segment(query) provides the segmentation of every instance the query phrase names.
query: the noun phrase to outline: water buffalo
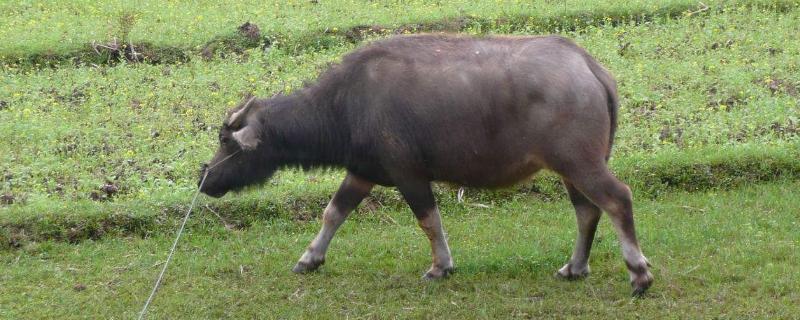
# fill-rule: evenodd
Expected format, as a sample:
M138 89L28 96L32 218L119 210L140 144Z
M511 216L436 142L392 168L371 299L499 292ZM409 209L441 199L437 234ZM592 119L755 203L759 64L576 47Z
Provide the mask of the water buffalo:
M352 52L322 74L317 81L293 93L265 99L250 99L230 111L219 133L220 146L210 163L217 166L212 170L202 169L207 176L201 191L217 198L232 190L264 181L279 169L287 166L344 168L348 173L325 209L320 231L292 270L301 274L322 266L330 240L351 211L368 195L375 184L397 187L431 242L433 263L424 277L429 279L442 278L453 270L453 263L431 187L433 180L477 188L500 188L523 181L542 168L559 173L576 212L578 231L572 259L555 274L568 280L589 274L588 258L602 209L609 214L618 235L635 295L644 293L654 280L635 237L631 190L610 172L607 165L615 131L618 104L615 80L594 58L570 40L557 36L531 37L475 37L443 35L400 36L374 42Z

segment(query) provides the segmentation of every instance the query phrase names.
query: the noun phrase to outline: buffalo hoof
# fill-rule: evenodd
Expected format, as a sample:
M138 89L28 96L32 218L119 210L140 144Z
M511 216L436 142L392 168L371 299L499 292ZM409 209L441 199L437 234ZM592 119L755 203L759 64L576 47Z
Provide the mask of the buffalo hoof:
M428 271L424 274L422 278L425 280L437 280L446 278L454 272L454 267L450 266L451 267L439 268L433 267Z
M585 278L589 275L590 271L588 265L581 267L575 267L572 263L568 263L565 265L555 273L555 277L562 279L571 281Z
M643 297L647 290L653 283L653 278L652 274L647 270L644 274L636 276L635 278L631 280L631 284L633 288L632 296L637 297Z
M308 262L300 261L291 269L295 273L302 274L311 272L316 271L323 263L324 265L324 260L320 260L322 261L316 261Z

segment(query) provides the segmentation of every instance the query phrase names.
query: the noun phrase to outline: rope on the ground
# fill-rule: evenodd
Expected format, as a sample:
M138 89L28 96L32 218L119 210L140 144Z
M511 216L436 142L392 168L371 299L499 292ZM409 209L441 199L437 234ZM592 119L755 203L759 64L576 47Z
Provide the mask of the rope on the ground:
M138 319L140 320L144 319L148 308L154 297L159 287L178 244L180 238L198 197L210 170L239 153L241 151L237 151L210 167L206 169L197 190L187 211L183 219L175 239L169 252L167 258L157 279L153 288L140 313Z

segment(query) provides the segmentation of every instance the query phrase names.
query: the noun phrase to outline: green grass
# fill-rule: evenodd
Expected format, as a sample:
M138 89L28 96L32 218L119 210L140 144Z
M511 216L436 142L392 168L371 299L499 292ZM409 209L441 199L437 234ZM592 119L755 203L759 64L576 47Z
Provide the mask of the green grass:
M631 300L619 248L607 222L603 222L593 257L593 276L582 282L560 282L550 277L566 260L572 247L575 219L556 176L545 175L505 191L466 190L465 203L456 201L456 186L436 186L459 273L447 281L429 284L418 279L429 262L428 246L396 190L379 187L340 232L322 272L298 277L288 271L319 227L318 217L342 177L343 171L283 171L266 185L216 200L203 198L152 311L157 318L185 317L362 318L654 317L791 318L799 311L797 258L800 166L800 48L799 1L708 1L709 9L701 12L696 1L508 1L388 2L330 1L192 3L78 1L56 2L0 2L0 223L0 318L131 318L139 310L171 242L174 230L194 191L199 164L212 156L221 119L246 91L262 96L296 90L346 53L369 41L396 33L445 30L477 35L559 33L575 40L601 61L618 78L621 103L617 141L611 162L612 170L633 188L644 251L655 265L656 286L645 300ZM150 46L162 59L136 63L96 55L86 43L116 38ZM241 44L234 32L245 20L259 24L264 40ZM109 198L100 188L108 182L120 190ZM207 207L219 213L234 230L225 229ZM268 40L273 45L266 52L260 44Z
M58 62L79 60L84 63L101 63L108 59L107 54L97 54L92 44L133 44L148 57L165 56L154 60L172 61L185 59L184 51L197 53L202 47L230 38L238 26L247 21L258 24L266 41L292 51L308 47L316 48L330 46L341 40L341 36L360 39L361 30L373 28L381 33L403 33L424 30L441 30L458 31L470 28L483 32L499 29L505 33L518 29L554 32L610 22L645 21L703 14L702 6L695 1L683 0L653 1L588 1L584 0L538 1L499 0L495 1L369 1L344 0L328 1L266 1L238 0L218 2L194 2L188 3L155 1L119 2L101 2L81 0L65 2L28 1L20 2L9 1L0 5L0 39L0 61L9 64L49 65ZM745 6L766 7L778 10L792 10L800 4L793 0L770 1L758 0L718 1L706 1L712 12L725 7Z
M516 199L485 209L455 204L444 205L443 216L458 272L446 281L428 283L419 278L430 262L428 244L407 209L360 212L346 222L332 244L327 263L318 273L298 277L289 270L319 227L319 221L304 222L281 218L266 220L240 231L228 231L208 212L195 214L151 309L151 318L310 318L374 318L397 317L428 318L588 317L609 318L792 318L800 311L799 233L800 183L784 181L764 185L753 185L723 192L674 193L655 200L638 200L635 204L637 227L645 254L654 265L655 285L645 299L632 299L618 244L607 219L602 219L592 257L592 275L583 281L567 282L554 279L551 274L567 260L574 241L574 217L570 204L564 200L543 203L532 198ZM17 251L0 253L1 318L129 318L136 315L149 291L173 237L170 233L146 238L116 238L73 245L57 242L42 242Z
M88 199L79 199L69 202L59 199L45 198L23 205L14 206L0 218L0 249L22 247L34 242L53 240L73 242L110 237L143 236L171 232L176 219L185 213L188 200L194 191L188 187L173 192L155 193L140 201L131 200L98 202ZM800 145L767 147L750 145L733 148L709 148L679 153L663 152L652 155L635 155L615 160L612 168L622 180L630 184L636 198L652 199L678 191L693 191L729 189L748 184L781 179L800 179ZM310 220L318 219L325 205L339 184L344 173L336 171L306 174L296 171L288 171L277 175L264 188L256 188L218 200L208 199L204 205L223 215L231 225L246 227L270 219ZM496 205L521 199L534 198L545 201L557 200L566 197L558 177L551 174L542 174L531 181L510 189L491 191L467 189L464 198L473 203ZM381 188L366 200L369 208L399 209L406 207L402 198L395 189ZM440 184L435 190L440 203L446 205L457 203L456 188Z
M326 66L357 46L346 41L330 48L294 54L279 47L264 54L259 50L249 50L240 55L208 61L200 59L169 65L127 64L92 67L63 66L56 69L4 69L0 98L5 106L0 113L0 193L11 196L15 204L2 206L0 238L11 239L5 243L53 238L74 241L111 234L147 234L159 230L166 217L173 217L194 189L198 164L208 160L216 147L215 134L225 110L236 103L243 92L250 91L263 96L300 87L303 81L311 80ZM800 12L743 6L712 12L700 18L669 19L660 23L606 24L581 28L563 33L587 48L618 77L622 100L618 135L611 167L642 196L653 197L675 189L690 190L730 187L754 180L761 181L800 175L798 156L800 70L796 58L800 53L800 45L792 39L799 31ZM221 206L248 221L244 213L254 206L282 214L325 201L338 183L339 172L322 172L311 190L305 173L287 173L274 180L275 191L249 194L248 199L267 198L266 202L226 200ZM549 177L534 185L524 185L511 192L538 192L549 198L562 195L556 179ZM121 190L108 201L91 201L104 183L113 183ZM507 191L479 196L489 201Z
M93 41L107 41L114 37L171 45L199 45L218 35L221 30L232 30L247 20L256 23L268 34L295 34L328 29L343 29L358 24L372 25L379 24L395 25L406 22L417 22L461 15L478 14L488 16L503 16L527 11L542 16L555 16L584 11L588 8L606 10L611 7L619 11L639 9L654 10L660 7L695 4L691 1L674 0L659 4L635 1L622 5L609 1L594 2L584 1L564 1L562 7L555 3L539 3L523 1L450 1L442 3L419 1L385 2L369 2L346 0L312 2L308 1L233 1L190 3L152 1L124 2L101 2L82 0L54 3L44 1L6 2L0 5L1 18L0 37L7 40L0 45L0 55L24 55L32 52L72 50ZM53 29L65 31L53 33ZM404 15L396 14L401 9Z

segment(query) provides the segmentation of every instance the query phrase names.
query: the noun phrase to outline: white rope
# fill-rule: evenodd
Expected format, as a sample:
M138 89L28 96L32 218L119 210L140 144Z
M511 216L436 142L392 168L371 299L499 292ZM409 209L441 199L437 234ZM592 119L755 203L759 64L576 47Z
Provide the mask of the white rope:
M184 217L163 267L148 298L145 303L139 315L138 319L140 320L144 319L149 305L152 301L158 289L177 246L179 240L198 197L210 170L240 152L239 150L206 169L188 210Z

